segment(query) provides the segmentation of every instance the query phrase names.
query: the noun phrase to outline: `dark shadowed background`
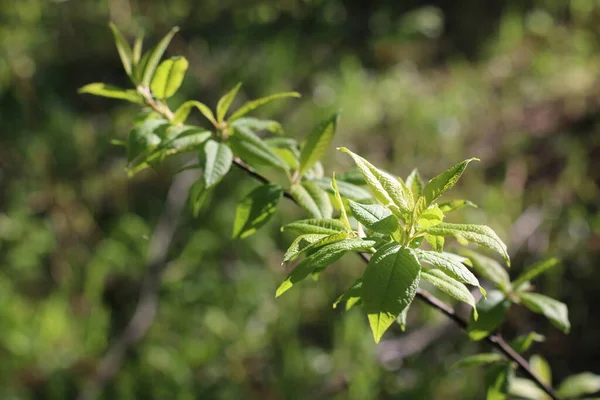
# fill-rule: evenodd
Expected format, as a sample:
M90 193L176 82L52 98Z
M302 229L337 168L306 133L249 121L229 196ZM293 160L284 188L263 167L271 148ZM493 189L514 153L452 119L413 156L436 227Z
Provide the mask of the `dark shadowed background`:
M591 0L387 1L353 0L172 0L167 2L135 0L3 0L0 4L0 399L74 399L131 317L145 275L149 238L161 214L175 170L171 165L127 179L124 150L109 142L127 136L137 106L76 93L83 84L100 81L122 86L128 85L107 23L112 20L131 41L141 28L146 31L146 43L153 43L177 24L181 29L166 54L186 56L191 63L183 88L171 104L194 98L213 106L219 97L239 81L244 83L237 102L287 89L301 91L303 99L283 101L260 110L262 116L281 119L288 135L302 139L321 118L341 107L341 121L326 163L327 173L348 169L351 161L333 149L343 144L393 173L405 176L416 166L427 179L464 158L479 157L482 161L470 167L451 197L472 199L481 208L460 210L453 219L491 225L508 244L514 277L526 266L547 256L559 256L563 265L536 281L540 291L568 303L573 329L567 337L542 318L516 306L501 331L509 338L534 329L547 337L530 352L544 354L553 368L555 383L573 373L588 370L600 374L600 316L597 306L600 296L600 3ZM465 334L434 311L417 304L411 308L407 333L394 328L375 346L362 312L334 310L331 305L364 266L356 256L347 255L316 282L310 280L276 301L274 291L287 272L279 264L292 236L280 233L279 225L302 215L292 204L282 204L276 218L259 233L243 241L230 240L236 201L255 185L237 171L220 184L197 219L186 207L168 254L168 265L160 287L158 313L147 335L125 354L123 366L102 387L102 399L180 399L477 399L482 397L481 370L447 371L453 361L487 347L469 342Z

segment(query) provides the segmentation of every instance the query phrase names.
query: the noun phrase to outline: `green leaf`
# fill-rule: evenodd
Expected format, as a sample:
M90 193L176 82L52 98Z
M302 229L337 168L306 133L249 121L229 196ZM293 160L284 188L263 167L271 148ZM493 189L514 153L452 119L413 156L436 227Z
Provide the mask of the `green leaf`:
M135 40L132 52L132 65L134 72L138 65L139 65L142 53L142 47L143 43L144 33L143 31L140 31Z
M506 270L495 260L467 249L460 249L460 254L470 259L474 270L480 275L496 284L504 291L508 291L511 287L510 278Z
M186 121L190 113L192 108L196 108L214 125L218 124L217 123L212 112L209 107L202 103L198 101L191 100L184 103L178 108L174 114L172 121L173 124L177 124L182 123Z
M531 332L527 334L519 336L512 341L510 345L516 352L521 354L527 351L531 346L535 342L543 342L545 339L545 337L535 332Z
M443 252L443 248L444 244L445 241L443 236L439 236L427 234L425 234L423 238L427 241L434 251L439 252Z
M360 296L362 288L362 277L356 280L353 285L349 288L341 295L338 298L333 305L334 310L341 302L346 302L346 310L348 310L360 300Z
M478 341L490 335L503 321L511 305L510 301L506 299L504 294L501 291L493 290L487 293L487 297L480 299L477 305L479 316L477 320L471 318L467 328L468 334L471 340Z
M384 333L400 314L413 300L418 288L421 269L420 265L413 250L394 243L389 243L378 250L370 260L363 275L362 298L364 305L375 340L378 343Z
M559 264L559 260L555 258L552 258L547 260L539 262L535 264L523 271L520 275L512 284L516 289L523 284L533 279L539 275Z
M297 203L309 213L311 217L319 219L324 218L331 218L333 210L328 194L322 189L308 181L304 181L301 183L293 184L290 188L290 193Z
M454 363L450 368L450 369L454 370L462 368L474 367L478 367L495 363L500 362L505 362L505 357L497 353L482 353L466 357Z
M282 231L290 231L302 234L332 234L344 231L348 231L348 228L341 221L334 219L305 219L288 224L282 227Z
M212 136L212 132L195 127L182 125L184 126L170 126L167 130L167 140L163 141L159 147L161 150L165 150L167 155L179 153L194 150L199 150L203 144Z
M396 319L396 321L399 325L402 332L406 332L407 320L407 315L410 308L410 304L406 307L402 311Z
M347 216L346 210L340 194L335 175L334 171L331 183L331 187L334 193L334 197L337 209L340 209L341 216L340 217L342 223L348 230L352 230L349 220Z
M362 173L358 167L352 167L342 173L338 174L337 180L345 182L350 183L357 186L363 186L367 185L367 184Z
M513 378L514 372L509 363L500 364L494 365L487 370L484 379L484 383L486 390L486 400L506 400L507 398L510 383Z
M241 86L241 83L238 83L236 86L220 98L218 102L216 111L217 117L218 122L222 122L224 120L225 116L237 94Z
M481 246L498 252L510 267L510 260L506 246L491 228L484 225L460 224L441 223L441 224L427 228L422 229L422 231L432 235L445 236L454 236L477 244Z
M478 314L473 295L464 284L447 275L440 270L435 269L421 270L421 278L427 281L441 291L456 299L465 303L473 307L473 316L476 321L478 318Z
M321 160L332 141L335 133L339 113L336 114L321 122L309 135L301 150L300 161L300 167L298 171L299 175L302 175L312 167L316 162Z
M452 211L458 210L467 206L477 208L477 205L467 200L453 200L447 202L439 203L438 205L443 213L448 213Z
M431 206L421 214L419 219L418 219L417 223L420 228L426 228L438 225L443 222L444 214L436 204Z
M170 42L174 35L179 31L179 27L173 27L169 33L152 49L147 53L147 58L145 62L143 61L146 56L142 57L142 61L139 65L143 64L142 81L143 86L150 86L154 73Z
M239 126L233 129L233 134L229 137L228 141L233 151L245 161L254 166L270 166L285 169L289 168L285 162L276 154L274 153L272 149L250 130L244 127Z
M102 83L92 83L82 87L77 91L80 93L85 93L94 95L104 97L119 99L129 101L138 104L142 104L143 100L137 91L132 89L124 89Z
M520 293L519 295L523 304L532 311L538 313L542 314L548 318L553 325L563 331L565 334L569 332L570 328L570 324L568 316L568 310L566 305L559 301L538 293Z
M230 126L235 127L243 127L248 129L253 132L266 131L276 134L280 135L284 133L283 128L279 122L272 120L259 119L250 117L244 117L246 118L241 118L229 123ZM289 141L293 141L297 147L297 143L294 139L288 138L269 138L272 139L285 139Z
M590 372L584 372L567 377L560 385L558 388L558 394L563 398L574 398L595 393L600 391L600 375L597 375Z
M416 167L407 178L406 181L406 186L411 189L414 198L417 199L423 194L424 183Z
M283 92L264 97L247 102L232 114L228 120L230 122L234 121L238 119L260 107L272 101L280 98L291 97L298 98L302 96L296 92Z
M343 181L339 180L339 176L337 179L337 184L340 195L344 198L362 203L372 202L372 197L371 193L359 186ZM332 180L329 178L323 178L319 179L311 180L322 188L329 191L330 193L335 194L332 185Z
M216 184L227 174L231 167L233 159L233 154L230 148L225 144L212 140L208 140L204 147L204 157L205 162L204 167L204 179L207 187L210 188Z
M128 76L132 76L132 53L131 48L128 42L124 38L114 23L110 22L109 26L113 34L115 42L121 61L123 65L124 69Z
M466 262L469 263L469 259L450 253L440 253L432 251L426 251L417 249L416 253L420 261L427 263L441 269L444 273L460 282L479 287L483 291L477 278L468 268L462 264ZM486 294L484 290L482 294Z
M520 398L535 400L543 400L548 399L547 394L542 390L531 380L517 377L511 379L509 386L509 392L512 396L516 396Z
M192 185L189 192L189 200L192 211L194 217L198 216L202 206L208 196L209 190L207 190L204 180L201 178Z
M543 382L551 386L552 380L552 374L550 366L546 360L542 357L538 355L534 355L529 359L529 364L533 373Z
M147 155L161 143L164 133L169 125L168 121L161 119L151 119L133 127L129 134L127 141L127 156L130 166L133 167L141 164L144 160L142 157Z
M276 292L276 297L280 296L292 287L296 283L304 279L308 276L316 269L321 269L337 261L345 253L349 251L364 251L375 245L375 241L370 240L357 239L349 239L334 243L323 247L300 262L296 266L278 288Z
M166 99L172 97L178 90L182 83L189 64L186 58L178 56L164 61L159 65L152 79L150 88L154 96L159 99Z
M284 256L282 264L286 263L293 260L307 248L311 245L315 243L328 236L327 234L303 234L305 235L298 236L292 243L287 250Z
M276 207L283 194L283 188L275 184L268 184L257 187L253 190L241 201L236 210L233 233L233 238L244 238L251 235L268 221L276 211Z
M376 198L385 206L395 208L404 212L410 212L408 196L412 199L412 194L398 179L387 173L378 169L363 158L353 153L344 147L338 149L350 155L362 173L365 180Z
M382 233L390 233L395 231L399 227L397 217L388 209L378 204L365 205L349 200L349 206L355 218L366 227L371 230Z
M469 163L474 160L479 161L476 157L471 159L465 160L455 165L441 174L431 179L424 187L422 196L417 200L414 213L417 218L419 217L421 213L425 210L438 198L445 192L454 186L459 179Z

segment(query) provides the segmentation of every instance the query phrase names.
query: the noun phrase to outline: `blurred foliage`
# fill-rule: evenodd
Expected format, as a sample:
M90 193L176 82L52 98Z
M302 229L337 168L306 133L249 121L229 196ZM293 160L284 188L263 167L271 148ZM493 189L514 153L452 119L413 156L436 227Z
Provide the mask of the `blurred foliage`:
M483 160L465 176L455 196L473 199L482 210L462 210L456 219L491 225L509 245L515 277L524 265L554 254L563 264L538 282L540 290L568 303L573 331L566 337L542 318L516 308L502 330L508 337L535 329L548 339L532 347L547 358L557 382L578 371L598 371L600 325L597 311L600 251L600 104L598 68L600 60L600 3L596 0L512 0L435 2L417 1L264 0L82 1L6 0L0 4L0 355L0 398L73 398L131 315L144 273L148 238L161 211L174 170L167 166L156 173L146 171L128 181L123 150L110 144L111 139L125 139L133 106L77 94L76 89L89 82L102 81L124 86L126 82L107 24L110 19L131 38L142 28L153 42L175 25L182 27L167 54L182 54L191 62L181 95L213 105L222 92L240 80L245 83L236 102L283 90L299 90L304 99L267 106L262 116L280 118L289 135L304 139L315 122L341 107L343 111L334 146L343 144L403 177L416 165L425 177L470 155ZM375 348L361 312L333 310L330 305L363 266L349 255L319 281L276 301L273 292L286 272L280 265L282 251L293 238L277 230L286 215L300 214L289 204L267 228L245 241L230 240L234 203L253 186L239 173L223 183L197 219L188 211L173 244L161 292L159 315L147 337L132 351L116 379L106 385L103 398L249 398L284 399L307 398L481 398L481 379L457 379L484 375L482 371L449 372L447 367L476 346L433 311L417 306L410 309L407 333L397 328ZM349 160L331 150L327 169L350 167Z

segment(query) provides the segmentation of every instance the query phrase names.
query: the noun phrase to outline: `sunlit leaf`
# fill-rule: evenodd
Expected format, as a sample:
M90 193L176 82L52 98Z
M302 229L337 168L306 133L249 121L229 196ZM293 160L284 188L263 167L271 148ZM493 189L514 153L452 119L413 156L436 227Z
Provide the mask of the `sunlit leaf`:
M558 393L563 399L575 398L595 393L600 391L600 375L594 374L589 372L585 372L569 376L562 382L558 388Z
M336 206L340 211L341 215L340 218L342 223L348 230L352 229L350 224L342 198L339 189L336 179L335 173L334 172L331 182L331 187L333 191L335 200Z
M475 252L468 249L460 249L460 254L470 259L474 270L480 275L494 283L504 290L509 290L511 287L510 278L505 268L495 260Z
M416 167L407 178L406 181L406 186L411 189L412 193L413 193L414 199L418 199L422 194L424 186L424 183Z
M567 307L564 303L541 294L525 292L526 293L520 293L520 299L525 306L534 312L542 314L548 318L552 324L561 330L565 333L568 333L570 329L570 324L568 316L568 311Z
M79 89L78 90L79 93L85 93L94 95L104 97L119 99L128 101L139 104L143 104L143 100L136 90L130 89L124 89L102 83L92 83L87 85L86 85Z
M348 310L360 301L360 296L362 289L362 277L356 280L354 284L341 295L338 298L333 304L333 308L337 308L338 304L342 302L346 302L345 310Z
M466 357L454 363L450 368L454 370L456 369L472 367L478 367L495 363L505 361L505 357L500 354L496 353L482 353Z
M487 297L480 299L477 306L479 317L476 321L473 317L470 320L467 329L469 337L473 340L477 341L483 339L491 334L503 321L511 305L510 301L506 299L505 295L499 291L493 290L488 292Z
M473 307L473 316L476 321L478 318L478 314L473 295L464 284L447 275L440 270L437 269L421 270L421 278L427 281L441 291L456 299L465 303Z
M241 83L238 83L236 86L224 95L218 100L216 112L218 122L222 122L224 120L225 116L237 94L241 86Z
M315 243L328 236L327 234L303 234L305 235L298 236L291 244L284 255L283 262L281 263L286 263L296 258L305 249L309 246Z
M174 114L172 121L173 124L177 124L182 123L186 121L191 111L194 107L198 109L213 125L216 125L216 121L212 112L209 107L202 103L198 101L191 100L184 103L178 108Z
M461 238L497 252L502 256L508 265L510 265L510 259L508 254L506 245L503 242L492 229L484 225L460 224L441 223L441 224L427 228L422 229L422 231L432 235L443 236L452 236Z
M486 391L486 400L506 400L508 394L510 382L513 379L514 371L509 363L498 363L500 364L493 365L485 372L484 383Z
M204 179L207 187L210 188L220 181L227 173L231 167L233 159L233 154L227 145L213 140L209 140L204 144L203 154L203 158L205 162L204 167Z
M240 126L233 130L233 134L229 137L228 142L234 152L252 166L269 166L284 169L289 169L288 165L276 154L274 153L272 149L250 130Z
M551 258L537 263L531 266L522 272L512 284L516 288L540 275L549 269L554 267L559 264L559 260L555 258Z
M548 399L546 393L538 387L536 383L528 379L514 377L509 384L509 393L514 396L521 398L533 400L544 400Z
M332 141L334 136L339 113L335 114L319 124L309 135L301 149L299 174L302 175L310 169L317 162L321 160Z
M371 204L369 205L357 203L349 199L349 205L353 215L359 222L369 229L377 232L388 233L394 232L399 227L397 217L388 209L378 204Z
M285 92L271 95L261 98L253 100L247 102L238 109L232 114L228 120L230 122L234 121L238 119L260 107L274 100L287 97L293 97L298 98L302 96L296 92Z
M535 332L531 332L527 334L519 336L512 341L509 345L518 353L523 353L527 351L531 346L535 342L543 342L545 339L545 337Z
M241 127L246 128L254 132L267 131L276 134L280 134L280 135L284 133L283 128L279 122L272 120L260 119L249 117L244 117L228 123L231 127ZM285 139L292 140L294 139L288 138L282 138ZM276 137L271 139L277 139Z
M113 34L115 42L122 64L127 75L130 76L132 75L132 51L130 46L128 42L124 38L114 23L110 22L109 26Z
M438 206L434 204L435 205L431 206L421 214L416 224L421 228L426 228L438 225L443 222L444 217L443 213Z
M267 184L255 188L237 205L233 231L233 238L244 238L249 236L266 223L276 211L276 207L283 194L283 190L281 186L274 184Z
M373 246L376 242L357 238L355 239L349 239L334 243L323 247L300 262L292 271L278 288L276 292L276 297L280 296L292 287L293 285L309 276L315 269L326 267L341 258L343 254L349 251L359 251L366 250Z
M348 229L344 223L336 219L306 219L293 222L282 227L282 231L289 231L304 234L332 234L344 231L348 231Z
M144 162L143 156L147 155L160 144L169 124L168 121L161 119L149 119L140 124L135 126L129 133L127 141L127 156L130 166L133 167L138 165Z
M362 203L372 203L372 196L370 192L359 186L337 179L337 184L340 195L344 198ZM334 191L332 187L332 183L330 178L323 178L319 179L311 180L324 189L329 191L330 193L334 194Z
M165 99L169 98L175 94L181 85L188 67L188 61L183 57L173 57L162 62L158 67L152 79L150 87L154 96L159 99Z
M470 207L477 208L477 205L467 200L451 200L453 201L443 202L438 204L439 207L443 213L448 213L466 207Z
M480 287L478 279L463 263L469 263L469 259L450 253L440 253L433 251L416 250L416 253L419 259L423 262L434 266L442 270L444 273L460 282L475 286Z
M313 218L331 218L333 210L328 194L322 189L308 181L304 181L300 183L294 184L290 187L290 193L301 207L305 209Z
M439 236L427 234L425 234L423 238L427 241L434 251L439 252L443 252L443 248L445 241L444 237L443 236Z
M413 300L419 285L421 268L413 250L394 243L390 243L380 248L371 258L364 273L361 297L368 317L375 341L379 342L384 333L400 314Z
M150 84L154 75L155 71L169 44L174 35L179 31L179 27L173 27L169 33L152 49L148 53L147 60L139 64L143 63L142 84L145 86L150 86ZM144 58L142 56L142 61Z

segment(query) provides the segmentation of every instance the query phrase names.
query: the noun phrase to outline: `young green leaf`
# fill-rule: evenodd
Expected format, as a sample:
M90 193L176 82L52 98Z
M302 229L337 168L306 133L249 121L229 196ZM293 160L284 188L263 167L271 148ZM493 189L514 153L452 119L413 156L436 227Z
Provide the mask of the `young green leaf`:
M296 283L304 279L308 276L316 269L325 267L337 261L345 253L349 251L364 251L375 245L375 241L359 239L349 239L334 243L323 247L300 262L292 271L277 289L276 293L276 297L280 296L292 287Z
M244 238L251 235L268 221L276 211L276 207L283 194L283 188L275 184L266 184L256 188L245 197L236 208L236 212L233 233L233 238Z
M250 130L244 127L239 126L233 129L233 134L229 137L228 142L234 152L244 160L253 166L270 166L285 169L289 168L287 164L266 144Z
M212 135L212 132L191 126L180 125L182 126L170 126L167 130L167 139L163 141L159 147L161 150L165 150L168 155L200 149L202 144L206 142Z
M469 259L450 253L440 253L432 251L416 250L416 253L420 261L435 266L444 272L444 273L460 282L479 287L482 290L478 280L474 274L467 268L462 263L469 263Z
M102 83L92 83L82 87L77 91L80 93L85 93L94 95L104 97L119 99L129 101L138 104L142 104L143 100L137 91L132 89L124 89Z
M472 159L465 160L455 165L441 174L431 179L424 187L422 196L417 200L414 213L416 218L434 202L438 198L445 192L454 186L459 179L469 163L475 160L480 161L476 158L470 158Z
M470 259L474 269L478 274L491 281L504 291L510 290L511 286L509 275L505 269L495 260L472 251L467 249L460 249L460 254Z
M478 367L483 366L499 362L504 362L505 358L501 355L497 353L482 353L466 357L454 363L450 368L452 370L461 369L459 368Z
M174 114L172 121L173 124L177 124L182 123L186 121L190 113L192 108L196 108L214 125L218 124L217 123L213 114L209 107L202 103L198 101L191 100L184 103L178 108Z
M189 202L192 209L193 216L196 217L198 216L202 206L208 196L209 190L207 190L204 180L201 178L192 185L189 191Z
M346 148L342 146L339 150L348 154L351 156L363 175L364 178L376 198L384 205L389 207L393 206L403 212L411 212L409 198L412 199L412 194L400 180L383 171L376 168L365 159L357 155Z
M538 313L542 314L548 318L553 325L563 331L565 334L569 332L570 328L570 323L568 317L568 310L566 304L541 294L524 292L526 293L520 293L520 298L523 304L532 311Z
M421 228L426 228L438 225L443 222L444 214L436 204L431 206L421 214L416 224Z
M468 206L471 207L477 208L477 205L467 200L451 200L453 201L443 202L438 204L439 207L441 211L445 214Z
M353 215L359 222L369 229L381 233L390 233L395 231L399 227L397 217L388 209L378 204L365 205L349 200L349 205Z
M538 387L536 383L528 379L516 377L510 380L509 387L509 393L513 396L520 398L536 400L544 400L548 399L546 393Z
M282 227L282 231L290 231L302 234L333 234L344 231L349 231L345 224L339 220L333 219L305 219L288 224Z
M241 83L238 83L236 86L220 98L217 104L217 118L218 122L222 122L224 120L225 116L237 94L241 86Z
M427 234L425 234L423 238L427 241L434 251L439 252L443 252L443 248L445 240L443 236L439 236Z
M366 186L367 184L362 173L358 167L352 167L342 173L338 174L338 180L345 182L350 183L357 186Z
M142 84L145 86L150 86L154 73L170 42L174 35L179 31L179 27L173 27L169 33L152 49L146 55L142 57L142 61L140 62L140 66L143 66L142 79Z
M272 120L259 119L250 117L244 117L228 123L232 127L243 127L253 132L266 131L276 134L281 135L284 133L283 128L279 122ZM291 140L297 142L293 139L289 138L269 138L272 139L285 139L289 141Z
M452 236L466 240L477 244L481 246L498 252L504 259L508 266L510 266L510 260L506 246L491 228L484 225L460 224L441 223L441 224L427 228L422 229L422 231L432 235L445 236Z
M534 355L530 358L529 362L532 372L543 382L551 386L552 380L552 372L550 366L546 360L542 357L538 355Z
M230 148L225 144L212 140L208 140L205 145L203 151L203 159L205 160L204 169L204 179L208 189L218 183L227 173L231 167L233 159L233 154Z
M555 258L551 258L537 263L528 268L520 274L520 276L512 283L515 288L519 288L523 284L533 279L559 263L559 260Z
M545 339L545 337L535 332L531 332L527 334L519 336L513 340L510 344L511 348L517 352L521 354L527 351L531 346L535 342L543 342Z
M474 297L465 285L449 276L440 270L435 269L421 270L421 278L427 281L441 291L458 300L464 302L472 307L473 307L473 316L474 320L479 319Z
M346 302L346 306L345 308L347 312L350 308L354 305L360 301L360 296L362 289L362 277L356 280L354 284L341 295L338 298L333 305L334 310L337 306L340 302Z
M487 297L480 299L477 305L479 316L477 320L471 318L467 328L468 334L471 340L478 341L490 335L503 321L511 305L510 301L506 299L504 294L501 291L493 290L487 293Z
M335 205L339 209L341 214L340 217L342 223L348 230L352 230L346 211L342 198L340 194L338 185L336 179L335 173L334 171L331 182L331 187L334 193Z
M328 236L327 234L304 234L296 238L289 247L284 255L282 264L286 263L293 260L300 254L308 247L313 244Z
M321 219L322 218L331 218L333 211L330 199L327 193L322 189L308 181L304 181L300 183L293 184L290 188L290 193L300 206L306 210L313 218Z
M589 372L585 372L569 376L562 382L558 388L558 394L565 399L578 398L586 395L590 395L599 391L600 391L600 376Z
M151 82L150 88L154 96L159 99L166 99L172 97L178 90L182 83L189 64L186 58L178 56L180 57L173 57L161 63L156 70Z
M363 275L363 283L361 296L375 340L378 343L384 333L400 314L413 300L418 288L421 269L420 265L413 250L394 243L390 243L380 248L371 258Z
M396 319L396 321L399 325L402 332L406 332L407 320L407 315L410 308L410 303L406 308L405 307Z
M128 76L132 76L132 51L130 46L128 42L124 38L114 23L110 22L109 26L113 34L116 46L122 63L125 71Z
M136 75L135 70L139 65L141 58L142 52L142 48L144 35L144 31L140 31L136 37L133 48L132 53L132 68L134 72L134 75Z
M506 400L508 395L510 382L512 381L514 372L509 362L504 363L499 363L490 367L486 372L484 379L484 383L486 390L486 400Z
M247 102L232 114L228 120L228 122L234 121L262 106L272 101L280 98L291 97L298 98L302 96L296 92L285 92L283 93L279 93L264 97Z
M372 195L366 190L359 186L343 181L342 181L337 178L337 184L340 195L344 198L358 202L363 203L373 203ZM329 178L323 178L319 179L311 180L317 185L335 195L335 193L332 187L332 180Z
M335 114L319 124L309 135L301 150L300 161L300 167L298 171L299 175L302 175L310 169L316 162L321 160L332 141L335 133L339 113Z
M418 199L422 194L424 186L424 183L417 169L415 167L406 180L406 186L411 189L414 199Z

